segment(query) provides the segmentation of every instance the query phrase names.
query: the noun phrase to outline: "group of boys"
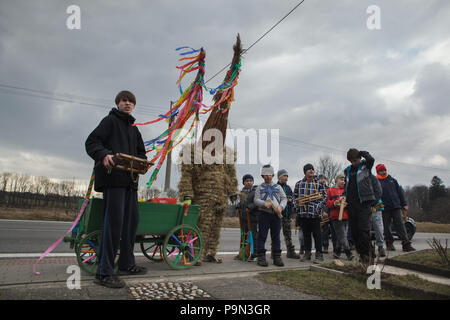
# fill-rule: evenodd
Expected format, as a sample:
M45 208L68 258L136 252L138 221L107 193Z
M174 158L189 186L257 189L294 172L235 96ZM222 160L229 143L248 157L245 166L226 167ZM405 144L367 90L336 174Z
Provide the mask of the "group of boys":
M312 260L312 239L314 239L315 251L314 262L318 263L324 260L323 254L328 252L329 235L332 234L333 257L339 259L344 252L348 260L354 259L349 242L350 239L363 263L368 263L377 256L371 242L371 227L375 232L379 256L385 256L383 245L385 238L387 250L394 250L391 223L393 223L402 241L403 251L415 251L408 238L403 221L402 212L408 210L403 191L396 180L388 174L384 163L376 166L377 176L371 173L375 160L368 152L350 148L347 154L347 159L351 164L335 178L335 187L328 188L326 178L316 176L313 164L306 164L303 168L304 177L295 184L294 192L287 184L288 170L282 169L277 172L278 183L273 183L274 169L269 165L262 166L261 173L264 182L258 186L254 186L254 178L249 174L244 175L242 181L244 186L241 192L241 203L237 213L245 220L248 214L253 237L254 251L249 260L257 259L257 265L267 266L265 243L270 230L272 259L275 266L284 266L281 256L281 247L280 234L282 229L285 240L287 251L286 257L303 261ZM291 222L295 213L295 226L299 229L300 255L296 253L292 239Z
M281 256L280 231L282 227L286 243L288 258L298 259L292 240L291 231L291 217L296 212L296 224L300 229L304 244L301 248L302 260L311 260L312 236L315 242L315 260L323 261L321 221L326 215L324 208L329 207L330 228L334 239L334 255L338 258L343 251L349 259L353 259L347 239L347 227L351 230L350 234L357 251L363 261L368 261L371 249L370 232L373 209L378 202L382 201L384 205L381 224L380 215L375 214L374 224L378 229L377 246L381 242L382 249L383 240L379 238L384 234L388 250L395 250L390 226L393 221L401 239L404 251L412 251L411 243L407 237L402 218L402 210L408 209L403 193L396 180L387 174L386 167L381 164L377 166L377 177L370 174L375 160L367 152L350 149L347 154L347 158L351 163L342 175L336 177L336 187L327 189L325 183L317 178L312 164L308 164L303 167L304 178L296 183L294 191L287 185L288 175L287 170L279 170L277 175L278 183L273 183L274 169L269 165L264 165L260 173L265 182L257 186L253 186L254 178L250 175L244 175L243 180L242 199L240 210L241 215L249 214L255 252L249 260L257 259L258 266L267 266L265 244L270 229L272 243L271 248L274 265L284 266ZM129 91L122 91L117 94L115 101L116 105L91 133L85 143L87 153L95 162L95 191L103 192L104 206L103 227L98 269L94 282L100 285L113 288L122 288L125 284L118 275L137 275L147 273L147 268L136 265L134 254L134 244L139 218L137 196L137 173L132 177L126 172L119 170L112 170L115 165L113 155L119 152L146 159L145 147L139 130L133 124L135 119L131 114L136 106L136 97ZM337 219L344 195L348 204L343 213L342 217ZM312 198L301 205L297 205L296 198ZM114 271L115 259L119 249L118 272ZM324 234L324 243L328 244L328 234ZM384 225L384 232L380 231Z

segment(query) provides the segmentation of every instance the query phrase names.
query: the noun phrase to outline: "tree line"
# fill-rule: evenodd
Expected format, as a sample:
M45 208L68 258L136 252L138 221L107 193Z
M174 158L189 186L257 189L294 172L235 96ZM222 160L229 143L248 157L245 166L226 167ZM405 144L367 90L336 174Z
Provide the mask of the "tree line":
M57 180L42 176L33 176L17 173L10 173L6 172L0 174L0 207L31 209L37 208L58 209L69 211L78 209L79 201L84 198L89 183L88 181L64 180ZM148 189L147 187L140 187L138 191L138 197L145 201L163 195L161 191L157 188ZM166 196L171 197L177 197L177 192L171 188Z
M450 223L450 189L445 186L442 180L438 176L434 176L431 181L429 186L423 185L418 185L411 187L407 187L404 189L407 202L409 207L408 214L410 216L417 221L441 223Z
M78 210L79 200L83 198L87 189L88 181L82 182L71 180L54 180L41 176L37 177L16 173L0 173L0 206L4 207L32 209L37 208L60 209L67 210ZM442 180L437 176L433 176L429 186L423 185L408 186L404 188L405 195L409 208L408 215L417 221L441 223L450 223L450 189L445 186ZM333 181L335 176L342 171L342 166L329 159L320 159L317 171L326 175L329 181ZM138 191L139 199L146 201L152 198L162 197L177 198L177 191L172 189L165 196L159 188L140 187Z

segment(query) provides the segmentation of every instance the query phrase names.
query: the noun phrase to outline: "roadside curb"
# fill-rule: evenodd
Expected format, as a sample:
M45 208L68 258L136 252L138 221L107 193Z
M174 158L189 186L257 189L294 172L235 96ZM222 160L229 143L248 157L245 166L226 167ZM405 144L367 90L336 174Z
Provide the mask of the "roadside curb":
M412 270L424 273L450 278L450 271L445 270L423 265L392 259L386 259L384 264L400 268Z

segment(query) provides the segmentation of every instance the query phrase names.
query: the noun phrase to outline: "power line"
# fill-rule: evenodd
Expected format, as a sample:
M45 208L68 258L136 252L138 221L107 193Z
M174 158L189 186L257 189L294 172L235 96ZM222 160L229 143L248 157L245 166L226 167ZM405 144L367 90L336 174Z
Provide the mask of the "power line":
M246 49L245 48L241 54L241 56L245 53L247 52L261 40L276 27L294 11L306 0L302 0L292 9L284 16L269 29ZM207 83L218 75L225 70L232 64L230 63L229 63L221 69L215 74L205 82L205 84Z
M54 97L24 92L18 92L4 91L6 90L0 88L0 93L3 93L16 95L21 96L34 97L44 99L57 101L61 102L78 104L93 107L105 109L110 109L111 107L103 104L91 103L92 102L80 101L71 99ZM145 110L137 110L134 112L139 113L145 115L153 116L157 116L160 114L147 110L143 109Z
M68 103L72 103L104 109L108 109L111 107L101 104L88 102L65 98L61 98L43 95L35 94L35 93L51 93L47 91L25 88L0 84L0 87L15 89L18 89L30 92L20 92L8 91L0 88L0 93L12 94L22 96L35 97ZM316 144L285 136L280 135L278 136L285 141L280 140L281 143L296 147L301 147L304 145L323 150L327 150L333 152L338 152L346 155L346 151L332 147ZM378 159L401 165L413 166L418 168L430 170L435 170L449 172L449 169L432 167L409 163L383 158L378 158ZM137 109L135 113L151 116L157 116L160 114L147 110L141 110ZM245 129L251 129L249 128L235 123L233 126ZM76 97L75 95L67 94L65 95ZM101 100L101 98L94 98L94 99Z
M345 155L347 151L340 149L323 145L307 142L297 139L280 135L278 137L289 141L280 141L280 142L291 146L298 147L302 147L302 145L306 145L315 148L328 150L333 152L338 152ZM398 161L385 158L376 158L385 162L389 162L394 163L398 165L402 165L411 166L423 169L443 171L449 173L450 169L432 167L415 164ZM234 126L246 129L250 129L250 128L239 125L234 122Z
M44 95L50 97L55 97L61 99L67 98L72 99L78 99L96 101L100 101L106 103L111 103L111 99L87 97L83 96L66 93L53 92L42 90L35 89L16 86L0 83L0 88L3 88L16 90L34 93ZM161 111L167 112L166 108L159 106L148 105L142 104L136 104L140 108L144 107L145 108L163 110ZM91 103L93 104L97 105L99 104ZM19 95L21 94L16 94Z

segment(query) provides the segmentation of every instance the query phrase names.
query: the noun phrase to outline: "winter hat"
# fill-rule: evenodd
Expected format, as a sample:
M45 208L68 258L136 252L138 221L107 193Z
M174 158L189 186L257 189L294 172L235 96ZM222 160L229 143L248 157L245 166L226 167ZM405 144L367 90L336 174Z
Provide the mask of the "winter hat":
M274 173L274 170L272 166L270 165L264 165L261 170L261 174L262 176L265 175L272 175L273 177Z
M384 164L380 163L382 164L378 164L376 167L376 172L379 173L381 171L387 171L387 170Z
M309 164L307 164L303 167L303 171L305 175L307 171L311 169L315 170L314 169L313 165L308 163Z
M280 169L277 173L278 180L281 176L285 175L288 176L288 174L287 170L284 169Z
M250 179L254 181L254 179L252 175L250 174L245 174L242 179L242 183L244 184L245 180Z

